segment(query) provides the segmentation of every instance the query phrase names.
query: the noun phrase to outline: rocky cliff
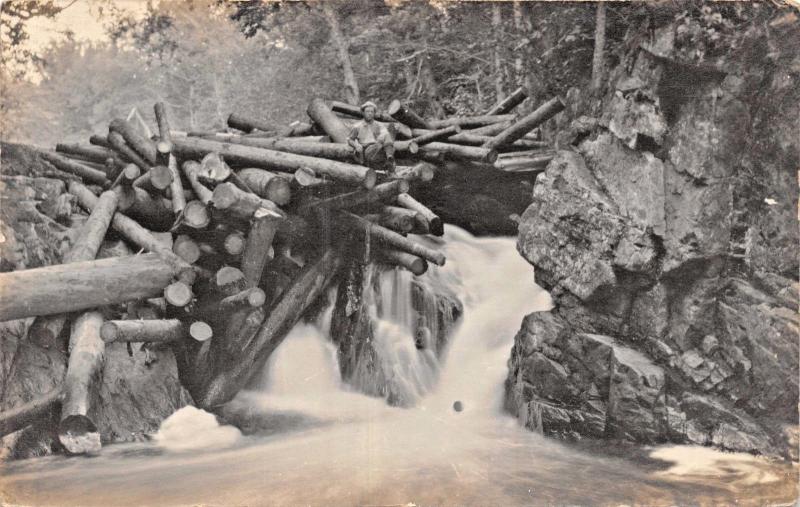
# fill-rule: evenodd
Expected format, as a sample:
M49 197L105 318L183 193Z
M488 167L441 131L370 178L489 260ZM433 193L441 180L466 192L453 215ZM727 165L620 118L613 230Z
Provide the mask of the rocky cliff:
M0 269L4 271L33 268L60 263L63 255L69 250L86 218L66 189L63 180L48 177L51 171L33 152L22 146L3 143L0 147L2 154L2 176L0 180L0 195L3 201L0 207ZM175 357L169 349L151 349L146 351L136 344L129 349L122 342L106 346L103 382L93 409L92 419L96 422L104 443L125 442L144 439L147 434L155 432L163 419L179 408L193 402L179 382ZM27 335L33 318L0 323L0 411L13 408L41 396L61 384L67 365L68 327L54 342L40 342ZM57 408L49 420L45 419L2 439L2 454L17 458L46 454L61 449L56 433L58 412Z
M551 312L529 314L523 322L509 360L505 406L529 428L565 438L602 437L649 443L670 441L712 445L725 449L786 455L797 446L786 444L798 422L798 285L797 170L800 165L800 58L795 47L800 33L796 14L785 10L760 23L753 23L727 51L710 61L697 62L679 18L654 31L624 57L610 77L608 93L596 103L574 88L569 94L572 107L560 124L559 153L535 183L532 204L525 210L519 229L518 250L536 269L537 282L551 292L556 306Z

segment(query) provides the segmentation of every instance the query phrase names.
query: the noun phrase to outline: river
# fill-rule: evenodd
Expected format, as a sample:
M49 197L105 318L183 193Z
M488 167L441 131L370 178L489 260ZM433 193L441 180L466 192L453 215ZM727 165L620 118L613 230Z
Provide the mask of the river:
M5 504L69 506L190 505L314 505L425 506L429 505L496 506L565 504L576 505L791 505L797 494L797 467L760 458L689 446L622 446L590 441L567 444L526 430L501 410L506 364L514 336L525 314L550 308L550 296L534 284L532 268L520 257L511 238L477 238L448 225L442 245L449 262L422 275L453 290L464 303L464 316L453 335L442 365L416 350L406 324L408 311L405 274L381 275L383 299L392 301L377 336L386 365L409 382L418 399L412 408L389 407L384 400L361 395L340 382L335 350L326 335L330 311L315 325L299 323L272 356L262 378L233 401L226 412L244 431L220 422L212 415L189 406L174 413L150 442L107 446L98 456L78 458L53 456L6 463L0 484ZM462 411L454 410L454 402L461 401Z

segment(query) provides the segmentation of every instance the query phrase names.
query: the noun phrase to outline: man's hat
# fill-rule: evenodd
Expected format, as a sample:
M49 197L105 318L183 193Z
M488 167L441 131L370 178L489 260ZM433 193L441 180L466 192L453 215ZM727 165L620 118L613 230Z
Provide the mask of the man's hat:
M372 107L376 110L377 110L377 106L374 102L370 101L367 101L360 106L360 110L363 111L368 107Z

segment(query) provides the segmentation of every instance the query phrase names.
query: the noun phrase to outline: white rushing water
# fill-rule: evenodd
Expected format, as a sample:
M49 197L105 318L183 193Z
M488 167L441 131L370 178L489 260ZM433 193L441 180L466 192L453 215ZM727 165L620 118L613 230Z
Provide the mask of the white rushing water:
M370 309L379 319L375 339L382 367L396 380L406 383L416 402L412 408L392 408L384 399L366 396L341 382L335 347L329 340L330 308L316 325L298 324L272 356L255 389L238 395L224 414L248 435L204 412L188 406L164 422L152 443L109 446L95 459L46 458L12 463L5 469L0 488L7 502L29 505L432 505L519 505L566 504L589 505L782 504L796 497L797 468L750 457L688 447L612 449L606 443L569 445L525 430L500 409L511 346L524 314L550 309L550 296L534 284L533 269L517 254L513 238L479 239L448 225L442 244L448 259L446 267L432 269L423 276L427 283L450 289L464 303L464 312L440 364L428 351L414 347L410 275L404 271L379 274L379 293ZM463 404L463 412L452 410L456 400Z

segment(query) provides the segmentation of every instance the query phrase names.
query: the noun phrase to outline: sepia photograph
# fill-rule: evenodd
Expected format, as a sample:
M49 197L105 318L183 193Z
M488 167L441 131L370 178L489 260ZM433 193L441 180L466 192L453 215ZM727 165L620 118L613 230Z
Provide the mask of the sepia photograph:
M800 0L583 0L0 0L0 507L239 507L798 506L800 498Z

